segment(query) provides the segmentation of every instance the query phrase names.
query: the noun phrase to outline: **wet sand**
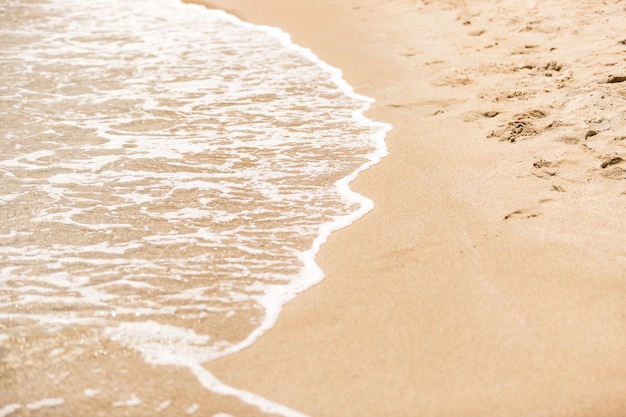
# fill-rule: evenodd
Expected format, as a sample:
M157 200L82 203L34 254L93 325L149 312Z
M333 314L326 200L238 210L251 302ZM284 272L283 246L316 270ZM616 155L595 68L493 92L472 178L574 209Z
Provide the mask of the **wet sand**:
M390 156L355 180L353 189L375 200L376 209L357 223L334 234L317 258L327 276L324 281L286 306L276 326L251 348L205 366L222 380L314 416L620 416L626 415L626 102L626 39L622 28L626 12L621 2L512 1L458 1L212 0L210 6L224 8L251 22L281 27L331 65L341 68L357 92L377 99L368 116L395 126L387 140Z

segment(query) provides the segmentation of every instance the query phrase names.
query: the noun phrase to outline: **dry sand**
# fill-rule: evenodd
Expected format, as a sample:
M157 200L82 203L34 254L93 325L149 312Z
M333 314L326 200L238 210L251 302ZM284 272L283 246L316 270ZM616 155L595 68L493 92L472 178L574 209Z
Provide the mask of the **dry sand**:
M317 257L327 279L286 306L276 326L248 350L205 366L222 380L314 416L626 416L626 110L626 14L624 1L508 0L497 1L419 0L210 0L211 6L224 8L251 22L281 27L331 65L341 68L355 91L377 99L368 116L395 126L387 140L390 156L355 180L352 188L376 201L376 209L357 223L334 234Z

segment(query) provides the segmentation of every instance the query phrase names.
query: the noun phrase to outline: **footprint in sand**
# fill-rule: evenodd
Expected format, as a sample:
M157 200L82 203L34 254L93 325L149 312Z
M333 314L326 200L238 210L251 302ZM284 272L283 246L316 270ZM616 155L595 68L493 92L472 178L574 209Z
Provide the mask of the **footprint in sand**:
M512 143L516 142L519 138L526 137L530 137L538 135L542 130L535 126L534 121L536 120L545 118L547 114L543 111L534 109L520 114L516 114L513 121L509 122L504 126L499 129L492 132L488 137L498 137L500 141L507 141Z
M504 216L503 220L507 221L512 220L520 220L533 218L541 216L543 214L541 211L534 209L518 209ZM546 198L539 201L540 205L554 201L554 200L550 198Z
M528 219L540 216L542 213L538 211L522 209L511 212L505 216L504 215L504 220L527 219Z

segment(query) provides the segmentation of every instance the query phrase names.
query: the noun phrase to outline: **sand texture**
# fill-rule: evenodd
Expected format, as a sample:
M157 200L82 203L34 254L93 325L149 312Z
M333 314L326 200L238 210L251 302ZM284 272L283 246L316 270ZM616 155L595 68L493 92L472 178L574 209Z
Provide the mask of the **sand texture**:
M368 116L395 126L387 140L390 154L382 163L360 175L351 187L375 201L375 210L355 224L334 234L318 256L326 280L286 306L276 326L253 346L240 353L206 365L220 379L316 417L331 416L626 416L626 31L626 5L623 1L507 0L498 1L412 0L215 0L209 6L224 8L251 22L279 26L331 65L339 67L357 92L377 99Z

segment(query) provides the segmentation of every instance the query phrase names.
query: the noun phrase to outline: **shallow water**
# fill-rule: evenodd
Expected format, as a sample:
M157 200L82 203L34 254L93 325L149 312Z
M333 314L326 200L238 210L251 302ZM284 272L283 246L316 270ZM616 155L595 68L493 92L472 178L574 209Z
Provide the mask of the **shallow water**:
M355 174L384 155L383 136L388 127L366 120L361 114L371 101L353 94L337 72L293 44L278 30L245 24L224 13L170 0L121 2L113 0L14 0L0 4L0 136L4 142L0 163L0 416L95 411L98 416L173 412L177 396L157 383L142 381L141 372L165 375L167 365L189 367L200 386L264 407L262 399L222 387L199 364L244 348L273 324L281 305L322 278L312 258L331 230L348 225L371 208L371 202L348 191L347 183ZM209 412L206 405L193 402L183 410L189 414ZM272 410L290 414L279 407Z

